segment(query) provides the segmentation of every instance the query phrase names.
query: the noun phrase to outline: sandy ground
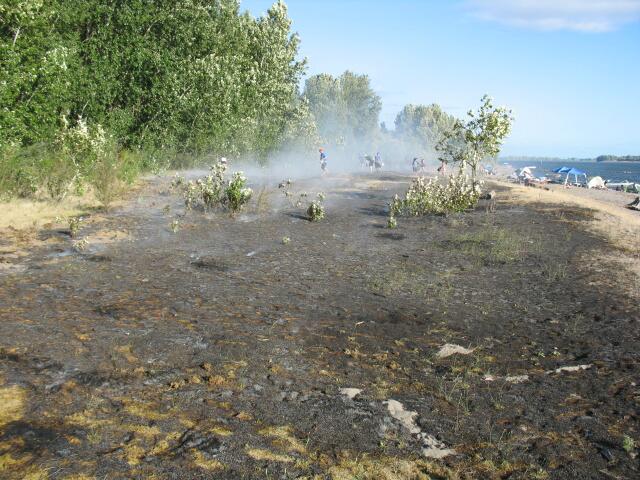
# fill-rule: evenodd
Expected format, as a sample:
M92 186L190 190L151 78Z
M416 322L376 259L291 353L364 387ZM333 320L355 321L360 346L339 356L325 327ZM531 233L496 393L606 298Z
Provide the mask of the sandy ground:
M588 222L585 226L603 235L623 249L628 249L632 253L638 250L637 243L640 233L640 211L631 210L624 207L639 195L607 190L600 190L580 188L565 188L560 185L545 185L544 188L538 187L528 187L503 181L495 181L495 184L509 188L512 193L514 201L554 206L574 206L588 209L593 212L596 221Z
M341 175L293 183L296 192L326 192L327 217L320 223L308 222L302 209L288 204L272 180L254 186L262 200L234 218L223 212L185 212L182 200L168 189L169 179L157 179L123 207L89 217L74 240L63 224L32 231L18 248L13 238L0 238L2 263L12 266L0 272L0 479L168 478L385 480L426 479L561 479L638 478L640 339L640 291L628 278L625 262L637 258L600 222L625 219L621 212L595 209L562 192L545 192L499 184L495 212L482 202L473 212L445 217L400 218L397 230L386 229L387 202L411 180L402 174ZM82 249L75 243L88 238Z

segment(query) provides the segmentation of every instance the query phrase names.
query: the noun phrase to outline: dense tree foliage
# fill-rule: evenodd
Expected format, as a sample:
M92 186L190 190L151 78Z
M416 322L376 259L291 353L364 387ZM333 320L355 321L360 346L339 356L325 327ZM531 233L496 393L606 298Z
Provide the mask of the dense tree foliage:
M433 150L435 146L444 133L453 127L455 118L443 111L439 105L433 104L427 106L408 104L397 115L395 121L395 128L396 134L404 141L416 144L423 150Z
M347 71L337 78L327 74L314 75L306 80L303 96L308 103L309 108L315 119L321 140L325 143L333 145L361 145L372 140L379 132L379 117L382 105L380 97L372 90L368 76L355 74Z
M215 151L240 154L250 152L262 155L281 144L292 118L306 118L303 104L297 100L299 82L305 63L297 59L299 37L290 33L290 22L284 2L275 3L265 16L257 19L240 12L238 0L49 0L5 0L0 7L0 66L1 82L0 142L25 145L53 139L61 128L65 117L73 124L82 116L90 124L100 124L127 147L168 147L190 151Z

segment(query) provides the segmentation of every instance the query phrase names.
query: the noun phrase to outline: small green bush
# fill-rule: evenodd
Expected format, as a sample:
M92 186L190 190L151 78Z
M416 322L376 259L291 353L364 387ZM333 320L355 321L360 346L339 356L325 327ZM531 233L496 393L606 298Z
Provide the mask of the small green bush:
M234 213L242 209L249 201L252 195L252 190L246 186L248 181L242 172L235 172L225 191L225 201L227 206L232 213Z
M219 207L224 207L233 213L240 211L251 199L253 192L247 185L247 179L242 172L235 172L229 181L224 180L227 167L225 162L221 160L213 165L210 169L210 174L203 178L186 182L183 177L176 176L172 182L171 187L175 189L181 190L187 210L199 207L206 211L212 210Z
M309 218L312 222L317 222L325 218L325 211L323 206L320 200L316 201L312 201L307 210L307 214Z

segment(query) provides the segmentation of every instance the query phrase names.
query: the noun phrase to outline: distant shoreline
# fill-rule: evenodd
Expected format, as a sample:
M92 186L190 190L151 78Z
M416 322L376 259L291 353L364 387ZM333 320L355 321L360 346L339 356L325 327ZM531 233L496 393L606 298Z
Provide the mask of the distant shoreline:
M625 159L624 157L620 157L620 159L615 159L599 160L596 158L563 158L541 157L511 157L510 156L497 158L499 162L526 162L549 163L560 163L564 162L579 163L634 163L632 164L640 163L640 156L636 159Z

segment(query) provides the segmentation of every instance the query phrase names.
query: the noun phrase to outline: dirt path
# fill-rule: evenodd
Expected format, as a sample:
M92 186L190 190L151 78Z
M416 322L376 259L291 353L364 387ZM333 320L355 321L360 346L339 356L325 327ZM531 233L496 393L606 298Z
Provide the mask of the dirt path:
M574 208L559 217L548 210L501 200L494 214L481 207L466 215L399 220L399 229L386 230L386 202L405 187L407 178L395 175L362 175L294 183L294 190L327 193L327 218L318 224L305 221L302 210L287 205L275 187L264 191L260 213L252 209L234 219L222 214L184 213L180 199L168 194L168 180L151 187L131 204L84 228L80 235L106 240L105 232L124 232L110 242L94 240L81 252L73 251L65 231L40 231L40 242L27 255L4 260L21 268L0 272L0 473L2 478L222 478L424 479L429 478L638 478L638 461L629 440L640 441L638 373L640 324L637 292L616 288L621 279L599 252L612 247L580 225L593 218L587 210ZM179 217L179 232L173 233L168 224Z

